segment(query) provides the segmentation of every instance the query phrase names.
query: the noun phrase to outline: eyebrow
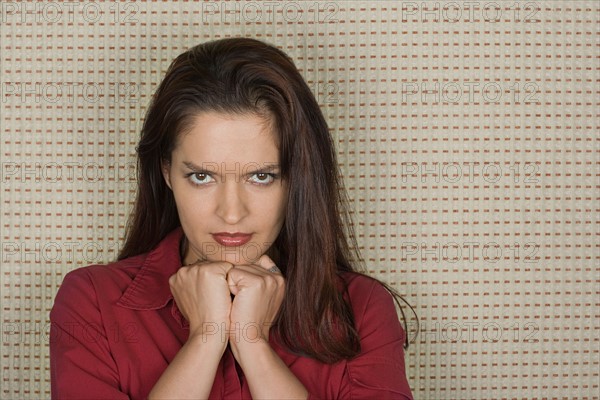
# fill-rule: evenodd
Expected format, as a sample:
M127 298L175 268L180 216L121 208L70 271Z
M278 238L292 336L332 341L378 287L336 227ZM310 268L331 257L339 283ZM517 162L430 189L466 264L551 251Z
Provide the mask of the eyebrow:
M204 166L202 167L194 163L189 161L183 161L182 163L190 170L198 173L202 173L215 174L218 167L218 163L211 162L203 163L203 165L207 165L211 167L208 168ZM245 166L240 169L250 175L257 173L265 173L272 172L279 169L280 165L276 163L264 163L264 166L254 170L248 170L247 172ZM260 163L251 163L254 165L260 165ZM230 170L226 170L227 173L234 172ZM235 173L238 169L236 166ZM223 165L223 163L220 164Z

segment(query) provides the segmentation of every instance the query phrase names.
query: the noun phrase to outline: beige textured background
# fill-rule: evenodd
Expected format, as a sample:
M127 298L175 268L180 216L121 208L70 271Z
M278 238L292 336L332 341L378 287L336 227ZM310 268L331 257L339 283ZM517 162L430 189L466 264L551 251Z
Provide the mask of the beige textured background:
M406 354L408 378L417 399L478 399L521 398L597 399L599 391L600 281L599 229L600 171L600 3L596 1L438 1L142 2L0 2L2 207L0 392L3 399L49 398L48 313L63 276L74 268L114 259L120 246L134 188L134 148L148 99L173 57L190 46L209 39L233 36L251 36L272 42L291 55L316 94L336 139L342 169L352 201L359 242L372 273L395 286L417 308L423 331Z

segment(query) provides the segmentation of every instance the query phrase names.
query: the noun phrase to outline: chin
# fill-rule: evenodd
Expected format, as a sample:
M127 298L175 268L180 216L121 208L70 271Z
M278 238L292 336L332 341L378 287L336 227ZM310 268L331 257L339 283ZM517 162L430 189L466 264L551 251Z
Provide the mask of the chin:
M219 251L213 254L207 255L207 258L216 261L223 261L228 262L235 265L251 264L258 260L262 254L258 254L255 248L243 246L244 247L224 247L220 246Z
M248 258L238 253L239 254L236 254L229 252L221 257L220 257L218 261L224 261L230 263L234 265L238 265L251 264L255 262L258 258Z

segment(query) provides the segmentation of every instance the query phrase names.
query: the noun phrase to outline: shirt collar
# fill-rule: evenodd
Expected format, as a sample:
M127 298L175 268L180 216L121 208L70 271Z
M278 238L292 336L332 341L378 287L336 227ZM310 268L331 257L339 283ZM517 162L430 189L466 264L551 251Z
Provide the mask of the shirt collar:
M152 250L147 255L144 259L139 271L116 304L126 308L141 310L149 310L163 308L173 297L168 282L170 276L176 272L181 266L180 243L183 233L181 226L170 233Z

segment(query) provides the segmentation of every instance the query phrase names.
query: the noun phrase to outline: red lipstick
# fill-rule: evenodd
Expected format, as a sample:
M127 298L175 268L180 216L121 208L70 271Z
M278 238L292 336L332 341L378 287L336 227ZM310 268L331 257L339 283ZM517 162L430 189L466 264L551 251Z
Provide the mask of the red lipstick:
M239 232L232 233L224 232L220 232L212 234L213 239L218 243L224 246L230 247L241 246L247 243L252 238L252 234L243 233Z

